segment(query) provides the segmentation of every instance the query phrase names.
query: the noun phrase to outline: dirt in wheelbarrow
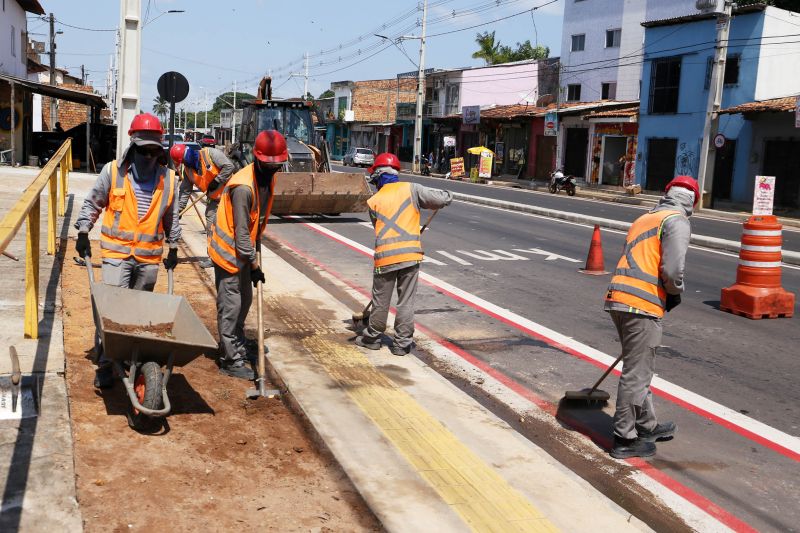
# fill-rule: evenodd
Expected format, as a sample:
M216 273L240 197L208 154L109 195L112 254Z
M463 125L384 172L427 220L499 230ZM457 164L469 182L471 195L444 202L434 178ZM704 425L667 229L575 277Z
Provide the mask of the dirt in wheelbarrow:
M65 261L62 283L65 349L67 357L67 377L74 437L76 482L85 531L380 531L381 527L339 467L315 447L298 418L278 399L243 400L249 383L221 375L212 359L200 357L183 368L176 368L167 388L173 405L167 428L153 435L139 433L129 428L125 414L129 404L122 385L118 380L112 389L98 393L93 386L93 325L85 269ZM179 263L175 275L175 293L185 295L212 334L216 334L213 282L193 263ZM166 278L162 269L156 291L166 292Z
M104 331L113 331L123 333L138 334L145 333L151 336L166 338L173 338L172 330L174 326L173 322L165 323L149 323L146 325L122 324L116 322L108 318L102 318Z

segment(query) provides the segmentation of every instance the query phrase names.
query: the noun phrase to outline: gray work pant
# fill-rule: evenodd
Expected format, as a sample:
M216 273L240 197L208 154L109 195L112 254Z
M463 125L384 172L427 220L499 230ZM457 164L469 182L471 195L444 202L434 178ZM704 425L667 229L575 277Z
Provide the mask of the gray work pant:
M633 439L637 437L637 430L651 431L657 426L657 419L654 410L650 385L654 375L656 350L662 339L662 319L643 315L611 310L610 314L619 335L623 357L623 367L619 382L613 425L615 436L625 439Z
M413 266L381 274L375 273L373 277L372 298L373 306L369 319L369 323L363 332L364 340L368 342L378 341L386 328L389 309L392 295L396 286L398 298L394 326L395 335L392 345L405 350L411 349L414 331L414 303L418 280L419 270L419 264Z
M222 360L228 363L243 359L246 355L244 327L246 318L252 303L253 291L249 268L243 268L236 274L232 274L215 264L214 267L217 296L217 318L221 352L220 356Z
M208 200L205 211L206 226L206 230L208 238L212 237L211 236L212 230L215 223L219 204L219 200Z

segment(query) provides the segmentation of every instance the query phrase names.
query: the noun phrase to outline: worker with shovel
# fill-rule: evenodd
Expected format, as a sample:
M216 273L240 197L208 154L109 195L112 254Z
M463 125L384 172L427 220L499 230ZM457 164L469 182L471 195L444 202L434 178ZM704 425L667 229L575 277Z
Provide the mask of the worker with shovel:
M684 289L684 272L685 258L691 236L690 217L700 195L697 180L688 176L678 176L669 183L657 206L634 221L629 230L624 250L606 294L605 308L610 314L618 333L621 344L623 367L619 381L614 422L614 443L611 455L616 458L645 457L654 455L656 450L655 442L672 438L676 429L674 422L658 423L654 410L650 386L654 373L656 351L662 340L662 320L665 311L669 312L681 302L680 296Z
M133 117L129 131L131 143L119 159L105 165L92 189L84 202L75 224L78 234L76 249L81 258L92 257L88 234L104 209L100 240L103 282L110 285L138 290L153 291L158 276L158 265L162 259L164 241L169 245L169 252L163 263L169 271L177 266L177 244L181 237L176 198L178 185L174 173L169 169L162 145L163 131L159 119L151 114L145 113ZM98 353L95 387L108 388L113 385L113 372L110 362L105 359L102 353Z
M253 287L265 282L265 276L257 259L261 236L264 231L271 211L276 174L288 159L286 139L278 131L270 130L259 133L254 144L253 153L255 161L236 173L226 184L220 198L216 222L213 227L209 245L209 255L214 265L217 300L217 318L221 352L219 363L221 372L234 377L250 380L254 378L253 371L248 364L253 348L261 349L245 338L244 326L253 298Z
M205 211L207 237L210 239L212 227L215 221L220 197L225 184L234 173L235 167L228 157L219 149L206 147L198 150L181 143L173 145L169 152L176 168L183 164L183 179L180 185L179 210L184 211L195 186L206 195L208 200ZM204 258L200 263L200 268L211 268L213 265L210 259Z
M396 286L398 296L397 311L394 326L395 335L390 350L392 354L400 356L408 354L412 347L414 328L414 302L417 286L420 264L423 258L420 224L420 208L437 210L452 203L452 194L447 191L429 188L415 183L399 182L400 160L392 153L382 153L377 156L373 166L369 168L369 180L379 191L368 200L370 215L376 234L372 296L372 307L367 326L355 340L357 345L373 350L381 349L381 336L386 328L391 298Z

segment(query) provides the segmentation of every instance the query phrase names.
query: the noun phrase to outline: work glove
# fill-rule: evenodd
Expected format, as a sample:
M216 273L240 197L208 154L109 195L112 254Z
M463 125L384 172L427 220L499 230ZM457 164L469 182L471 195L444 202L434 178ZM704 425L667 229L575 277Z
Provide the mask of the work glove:
M209 195L213 194L221 185L217 180L213 180L208 186L207 193Z
M256 267L255 269L251 269L251 281L256 288L258 283L265 283L265 276L263 272L260 267Z
M669 312L676 307L681 304L681 296L678 294L675 295L671 294L667 294L666 300L665 311Z
M168 253L167 257L165 258L163 262L166 270L174 270L178 262L177 252L177 248L171 248Z
M90 242L88 237L88 233L80 232L77 239L76 246L76 250L81 258L91 257L91 249Z

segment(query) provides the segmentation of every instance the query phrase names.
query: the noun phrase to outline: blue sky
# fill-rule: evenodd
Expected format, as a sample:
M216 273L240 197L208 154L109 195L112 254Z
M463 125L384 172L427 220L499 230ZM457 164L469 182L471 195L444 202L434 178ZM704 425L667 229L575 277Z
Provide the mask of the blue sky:
M149 111L156 93L156 81L163 72L174 70L182 73L190 80L190 95L178 108L201 109L204 92L208 93L209 107L213 95L232 89L235 79L239 89L253 93L260 77L272 69L276 95L285 97L302 95L303 77L287 77L290 72L302 73L305 51L310 54L309 91L318 96L333 81L390 78L398 73L416 70L414 64L395 47L387 44L372 34L418 34L419 3L413 0L387 2L352 0L336 2L313 0L297 3L266 0L142 0L142 17L148 16L142 39L141 84L142 109ZM552 57L559 54L564 0L560 0L534 11L512 16L549 1L538 0L429 0L428 34L451 33L430 38L427 45L426 68L441 68L482 65L481 61L472 59L477 31L494 30L503 43L511 44L528 39L550 47ZM56 29L65 32L57 37L57 65L79 75L81 63L88 69L90 82L100 91L104 92L110 55L114 53L115 32L111 31L90 31L74 28L67 25L98 30L115 29L119 23L119 3L114 0L40 0L45 10L57 19ZM48 25L36 18L28 21L32 39L47 41ZM410 40L402 46L413 61L418 61L418 41ZM459 30L505 17L510 18L471 29ZM185 10L179 14L160 14L169 10Z

